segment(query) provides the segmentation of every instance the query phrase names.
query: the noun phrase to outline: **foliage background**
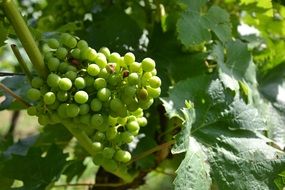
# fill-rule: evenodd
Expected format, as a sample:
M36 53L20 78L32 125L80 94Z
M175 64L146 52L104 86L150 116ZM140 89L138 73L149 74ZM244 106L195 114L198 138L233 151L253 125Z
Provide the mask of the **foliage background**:
M285 11L284 1L258 0L210 0L85 0L81 1L71 0L19 0L18 5L40 47L42 41L57 32L69 32L85 40L95 49L106 46L122 55L129 51L133 51L138 60L148 56L156 60L158 75L162 80L162 98L156 102L148 112L149 125L142 130L142 136L137 139L138 143L132 153L134 157L144 154L147 150L159 147L155 153L134 161L130 168L141 172L132 184L122 184L120 180L95 166L86 152L78 146L66 129L60 125L42 127L32 124L38 132L21 138L17 137L13 127L0 137L0 189L81 189L124 189L128 188L147 189L241 189L282 189L285 185L285 159L284 155L285 135ZM7 44L15 43L20 45L1 8L0 13L0 51L1 71L22 73ZM22 76L3 76L0 81L25 99L25 91L29 86ZM22 108L20 104L1 91L1 110L11 110L15 119ZM177 140L172 149L168 146L158 146L173 139ZM18 122L15 128L23 128L26 123ZM1 114L1 122L6 119Z

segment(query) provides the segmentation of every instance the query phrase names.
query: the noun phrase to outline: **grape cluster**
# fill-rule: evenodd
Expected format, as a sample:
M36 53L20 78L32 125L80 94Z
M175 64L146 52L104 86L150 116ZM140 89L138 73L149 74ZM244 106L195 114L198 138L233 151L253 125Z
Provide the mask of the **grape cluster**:
M47 40L48 50L44 52L44 57L45 63L50 72L46 79L39 77L33 77L31 84L32 88L27 91L27 95L30 100L34 102L33 106L28 108L28 114L37 116L38 120L41 125L64 123L64 121L71 121L76 124L79 128L85 131L93 142L93 147L98 153L94 160L96 164L105 166L110 170L115 169L118 164L130 161L131 157L130 152L126 150L126 144L131 143L136 135L138 135L140 128L147 125L147 120L144 116L143 110L148 109L153 103L154 99L160 95L161 90L160 88L161 82L160 78L156 76L155 62L150 58L143 59L141 63L136 62L134 54L129 52L122 56L116 52L111 53L108 48L104 47L97 51L89 47L86 41L77 39L69 34L64 33L57 39L55 38Z

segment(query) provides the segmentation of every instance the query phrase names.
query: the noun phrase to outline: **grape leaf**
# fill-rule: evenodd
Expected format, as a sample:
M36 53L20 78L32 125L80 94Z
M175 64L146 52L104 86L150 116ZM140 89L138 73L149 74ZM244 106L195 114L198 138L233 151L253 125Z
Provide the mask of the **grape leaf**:
M186 153L186 155L176 172L177 176L174 181L175 189L180 190L194 190L198 189L202 190L206 190L210 189L211 184L210 171L210 166L208 162L207 161L207 156L203 149L202 145L195 140L194 138L190 137L188 149Z
M61 149L60 149L54 145L49 148L49 149L45 157L42 157L43 152L37 148L30 148L26 156L18 155L13 155L11 159L6 160L4 167L0 169L0 174L10 179L15 179L23 181L24 185L21 189L38 190L44 189L51 183L57 180L63 169L66 163L67 154L63 154Z

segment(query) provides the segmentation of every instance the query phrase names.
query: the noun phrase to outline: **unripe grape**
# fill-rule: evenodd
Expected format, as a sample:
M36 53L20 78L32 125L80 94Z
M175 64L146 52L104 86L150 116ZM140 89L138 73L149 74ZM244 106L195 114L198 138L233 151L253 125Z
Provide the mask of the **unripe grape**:
M88 126L89 127L91 120L91 115L89 114L84 114L86 115L81 115L79 119L81 123L82 123ZM79 113L80 115L80 112Z
M107 47L104 47L100 48L99 52L104 54L106 56L104 57L109 57L110 55L110 51Z
M98 99L96 98L92 100L90 106L91 106L91 110L96 112L101 110L102 106L102 102Z
M60 104L57 110L58 115L62 118L67 118L67 114L68 104L66 103L62 103L64 104Z
M128 118L127 117L123 117L122 119L122 117L118 117L118 121L117 119L118 123L119 124L123 126L127 123Z
M48 116L46 115L40 115L38 118L38 123L43 126L47 125L48 123L49 125L49 120L50 120Z
M107 83L105 79L103 78L97 78L96 80L95 78L94 85L95 89L98 90L106 87L107 85Z
M70 48L74 48L76 46L77 42L77 40L72 36L66 33L62 35L60 40L61 42L61 43Z
M107 63L107 60L104 54L100 53L98 53L96 59L95 57L95 62L101 69L106 67Z
M81 52L79 48L74 48L76 49L72 49L71 52L71 56L74 58L79 59L81 54Z
M114 156L115 152L114 148L109 147L105 147L103 150L102 155L103 153L104 158L109 159L110 159Z
M76 67L72 65L68 65L67 69L68 71L72 71L76 72L77 70L77 68ZM75 78L76 78L76 77L75 76Z
M74 98L75 102L80 103L78 104L83 104L87 102L89 97L87 93L84 91L79 91L75 93Z
M67 108L66 113L68 117L72 117L72 118L77 116L79 114L80 110L80 108L75 104L69 104Z
M124 58L124 62L128 65L134 62L135 61L135 57L133 53L129 52L125 54Z
M59 64L58 71L61 73L66 73L68 70L68 68L69 64L67 62L63 62Z
M55 89L58 85L61 78L57 75L53 73L52 73L50 74L49 74L47 78L47 82L48 86L52 87L53 88L54 87Z
M84 40L79 40L77 44L77 46L79 49L83 49L88 47L88 43Z
M43 99L45 103L45 104L50 105L54 103L56 99L56 97L54 93L52 92L47 92L47 94L46 92L43 98Z
M147 89L147 90L149 97L154 98L160 97L159 96L161 92L161 90L158 86L158 88L152 88L148 86Z
M79 106L80 110L79 114L82 115L84 115L88 113L90 109L90 108L89 104L82 104Z
M150 72L145 72L142 77L141 79L141 83L144 87L145 86L149 84L149 80L152 76L152 73Z
M124 106L120 99L116 98L115 98L111 100L110 103L110 109L115 112L119 112L122 111L122 110Z
M132 132L133 131L139 130L140 127L137 121L130 121L132 122L128 122L126 126L128 130L128 131Z
M127 151L119 150L115 153L114 157L116 160L124 163L129 162L131 159L131 154Z
M94 114L91 118L91 125L95 128L99 128L102 124L103 126L104 120L104 119L102 115L100 114Z
M67 71L65 74L66 77L73 81L74 80L76 79L77 75L78 74L74 71Z
M103 88L99 90L97 94L98 99L102 101L106 101L109 100L109 99L111 95L111 91L107 88Z
M137 101L135 100L132 101L127 104L127 107L128 111L132 112L136 111L139 107L139 105Z
M87 87L93 86L94 82L94 78L90 76L85 76L84 79L86 84L86 88Z
M111 126L115 126L117 123L117 118L113 117L109 115L108 120L108 124Z
M48 46L52 49L57 49L58 48L60 44L59 44L58 40L54 39L49 39L47 43L48 43Z
M68 53L69 52L65 49L67 48L59 47L56 51L55 53L56 57L63 60L64 59L65 59Z
M98 65L94 64L89 64L91 65L88 65L87 69L87 73L92 76L96 76L100 73L100 69Z
M148 109L153 103L154 101L151 97L151 99L144 100L140 100L139 103L140 108L144 109L144 110Z
M149 58L144 58L146 59L143 59L142 63L141 63L143 71L150 72L155 68L155 63L153 59Z
M99 151L103 149L103 147L102 143L98 142L95 142L91 145L94 145L92 147L94 151Z
M133 114L132 115L136 116L137 117L143 117L143 109L139 108L135 111L131 113Z
M107 70L108 69L105 68L101 69L101 70L98 76L98 77L102 78L107 79L110 74Z
M102 154L100 153L96 154L93 158L93 160L94 164L100 166L98 165L102 165L104 160L105 160Z
M80 77L77 77L74 82L74 84L77 89L81 89L85 88L86 84L84 78Z
M113 52L113 54L112 52L108 58L108 61L114 63L118 63L120 61L120 57L121 57L119 53L115 52Z
M70 79L68 78L61 78L58 84L59 88L62 90L66 91L70 89L71 89L72 85L72 83Z
M161 86L161 82L160 78L156 76L152 76L149 80L149 85L153 88L157 88Z
M64 102L65 100L66 102L69 96L67 92L65 91L58 91L57 94L57 98L58 100Z
M121 82L121 76L118 74L114 75L109 76L108 83L112 86L119 86L119 85Z
M143 88L139 90L138 93L138 99L141 100L147 100L148 98L148 91L144 88Z
M147 125L147 119L144 117L139 117L141 118L137 118L137 123L138 121L139 126L143 127Z
M130 85L134 85L138 84L139 80L139 75L136 73L131 73L130 75L129 73L128 80L128 81Z
M37 115L38 112L35 106L29 106L31 107L27 108L27 111L28 115L33 116Z
M59 59L55 58L56 57L52 57L48 59L47 62L48 69L51 71L57 71L58 68L60 63Z
M97 141L103 141L105 138L105 134L99 131L97 131L93 137L94 140Z
M141 64L137 62L133 62L129 64L130 72L133 72L131 73L135 72L140 73L142 68L141 69Z
M30 100L35 101L39 100L41 96L41 94L40 90L34 88L30 88L27 92L27 96Z
M108 140L112 140L116 138L117 134L118 134L117 129L116 127L109 127L106 132L106 136Z
M113 171L117 170L118 166L118 165L114 160L108 159L104 159L103 162L103 167L108 171Z
M134 139L134 137L130 132L126 131L127 132L123 132L121 136L123 142L126 143L131 143Z
M38 77L34 77L31 82L32 87L34 88L38 88L38 89L43 86L43 82L44 83L42 78Z

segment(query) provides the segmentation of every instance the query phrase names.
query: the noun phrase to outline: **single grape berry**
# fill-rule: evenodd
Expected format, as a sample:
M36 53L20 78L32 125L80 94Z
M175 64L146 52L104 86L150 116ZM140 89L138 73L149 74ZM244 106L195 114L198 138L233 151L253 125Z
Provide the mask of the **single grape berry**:
M91 103L90 108L91 106L91 110L96 112L101 110L102 106L102 102L98 99L96 98L92 100Z
M56 51L55 53L56 57L62 60L64 60L66 57L68 53L67 49L62 47L59 47Z
M150 58L145 58L144 60L143 58L142 64L141 62L143 71L150 72L155 68L155 64L154 60L153 60Z
M129 73L128 80L129 84L131 85L135 85L139 83L139 75L136 73L131 73L130 75Z
M48 43L48 46L52 49L57 49L59 46L60 45L57 39L49 39L47 43Z
M57 95L57 98L58 100L63 102L68 100L69 95L68 94L66 91L58 91L56 97Z
M56 99L56 97L54 93L52 92L47 92L46 94L45 92L44 99L45 104L50 105L54 103Z
M114 148L108 147L106 147L104 148L102 153L104 158L110 159L114 156L115 152Z
M109 100L109 99L111 95L111 91L107 88L103 88L99 90L97 94L98 99L104 102L108 100Z
M80 115L84 115L88 113L89 113L90 108L89 104L82 104L79 106L80 112L79 113Z
M84 91L79 91L75 93L74 98L75 102L80 103L78 104L83 104L87 102L88 100L88 94Z
M157 88L161 86L161 82L160 78L156 76L152 76L149 80L149 85L153 88Z
M80 77L77 77L74 82L74 84L77 89L81 89L85 88L86 84L84 78Z
M132 122L128 122L126 126L129 132L130 131L131 133L131 131L135 131L139 130L140 127L137 121L130 121Z
M98 65L94 64L89 64L91 65L88 65L87 69L87 73L92 76L96 76L100 73L100 69Z
M66 91L70 89L71 89L72 85L72 83L70 79L68 78L61 78L58 84L59 88L62 90Z
M31 107L27 108L27 111L28 115L33 116L37 115L38 112L36 107L34 106L29 106Z
M44 82L42 78L38 77L34 77L31 82L32 87L34 88L38 88L38 89L43 86Z
M67 116L72 118L77 116L79 114L80 110L79 106L78 106L75 104L69 104L67 107L66 112Z
M76 79L77 75L78 74L74 71L67 71L65 74L66 77L73 81L74 80Z
M134 62L135 62L135 57L133 53L129 52L125 54L124 58L124 62L128 65Z
M56 74L52 73L50 74L49 74L47 78L47 82L48 86L52 87L53 88L57 87L61 78Z
M96 80L95 78L94 85L95 89L98 90L106 87L107 85L107 83L105 79L103 78L97 78Z
M34 88L30 88L27 92L27 96L30 100L35 101L39 100L41 96L41 94L40 90Z
M91 118L91 124L94 128L98 128L99 127L104 123L104 119L102 115L100 114L94 114Z
M110 103L110 109L115 112L121 112L124 106L120 99L116 98L115 98L111 100Z
M109 57L111 53L110 54L110 50L106 47L101 47L103 48L100 48L99 52L103 54L107 57Z
M53 72L56 72L57 71L60 64L60 63L59 59L55 58L56 57L52 57L48 59L47 62L48 69Z
M130 161L131 159L131 154L127 151L119 150L115 153L114 157L117 161L125 163Z

